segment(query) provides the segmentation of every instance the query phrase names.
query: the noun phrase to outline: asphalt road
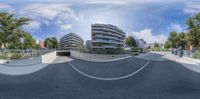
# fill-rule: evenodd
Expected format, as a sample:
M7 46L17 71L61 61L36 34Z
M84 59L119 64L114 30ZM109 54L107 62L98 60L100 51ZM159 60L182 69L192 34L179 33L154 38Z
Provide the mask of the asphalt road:
M34 73L21 76L16 76L0 75L0 99L200 99L200 74L191 71L185 68L180 64L175 62L169 61L151 61L146 67L136 74L127 78L113 81L98 80L86 77L75 70L67 63L58 63L50 65L41 70ZM139 68L143 66L148 60L144 60L135 58L131 58L116 62L100 63L91 62L87 62L79 60L74 60L70 62L72 64L81 71L86 73L90 75L101 77L119 77L135 71ZM61 59L63 57L59 57L56 61Z

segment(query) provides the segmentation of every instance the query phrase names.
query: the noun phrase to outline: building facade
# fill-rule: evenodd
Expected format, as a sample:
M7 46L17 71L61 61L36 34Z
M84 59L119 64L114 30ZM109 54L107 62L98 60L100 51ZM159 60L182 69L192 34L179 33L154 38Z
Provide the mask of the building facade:
M84 41L81 37L74 33L69 33L67 34L62 37L61 38L59 44L59 49L70 50L77 50L81 48L82 47L84 47Z
M155 43L148 43L146 44L147 48L156 48L155 45ZM163 48L164 49L165 48L163 43L156 43L158 46L158 48Z
M87 40L86 43L86 51L90 51L92 48L92 44L91 40Z
M91 43L90 49L91 48L94 50L111 49L120 48L124 48L125 40L125 32L124 32L120 29L117 27L113 25L107 24L92 24L91 27L91 36L92 40L90 41Z

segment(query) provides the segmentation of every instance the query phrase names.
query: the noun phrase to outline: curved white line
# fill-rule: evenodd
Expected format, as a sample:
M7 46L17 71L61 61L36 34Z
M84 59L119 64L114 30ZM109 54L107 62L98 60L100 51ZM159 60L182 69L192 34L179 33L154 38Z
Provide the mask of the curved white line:
M125 57L119 58L107 60L91 60L85 59L77 58L78 59L90 62L112 62L126 59L131 58L133 56L129 56ZM77 57L73 57L75 58Z
M146 67L150 62L149 60L148 62L144 64L141 68L134 72L125 76L118 77L112 78L105 78L92 76L81 71L77 69L74 65L69 62L68 63L72 68L84 76L88 77L89 78L100 80L118 80L127 78L136 74Z

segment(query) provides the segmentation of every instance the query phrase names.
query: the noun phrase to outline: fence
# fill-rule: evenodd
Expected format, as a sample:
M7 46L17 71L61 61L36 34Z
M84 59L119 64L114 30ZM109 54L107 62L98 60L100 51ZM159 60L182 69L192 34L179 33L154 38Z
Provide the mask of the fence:
M194 51L186 50L172 49L171 52L172 54L177 55L180 57L184 57L183 56L192 58L194 53L196 52Z

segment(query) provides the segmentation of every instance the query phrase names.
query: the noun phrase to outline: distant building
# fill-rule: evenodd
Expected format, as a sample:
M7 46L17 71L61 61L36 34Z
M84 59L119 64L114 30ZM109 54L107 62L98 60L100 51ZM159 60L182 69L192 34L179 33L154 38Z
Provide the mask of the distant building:
M45 48L44 43L44 41L39 41L39 47L41 48Z
M136 39L136 43L138 48L146 48L146 41L143 39Z
M39 44L39 40L36 40L36 44Z
M59 49L73 50L77 50L84 46L84 41L81 37L74 33L69 33L65 35L60 39L59 45Z
M125 32L120 29L117 27L113 25L107 24L92 24L91 27L91 31L92 29L91 34L92 40L87 43L91 42L91 48L94 50L102 50L111 49L120 48L124 48L125 40Z
M87 40L86 43L86 50L89 51L92 49L92 41L91 40Z
M148 48L154 48L154 43L147 43L146 46Z
M36 44L40 45L39 46L39 48L45 48L44 43L44 41L36 40Z
M151 43L147 43L146 46L148 48L155 48L155 45L154 46L155 43ZM160 49L161 48L164 48L164 44L163 43L156 43Z

